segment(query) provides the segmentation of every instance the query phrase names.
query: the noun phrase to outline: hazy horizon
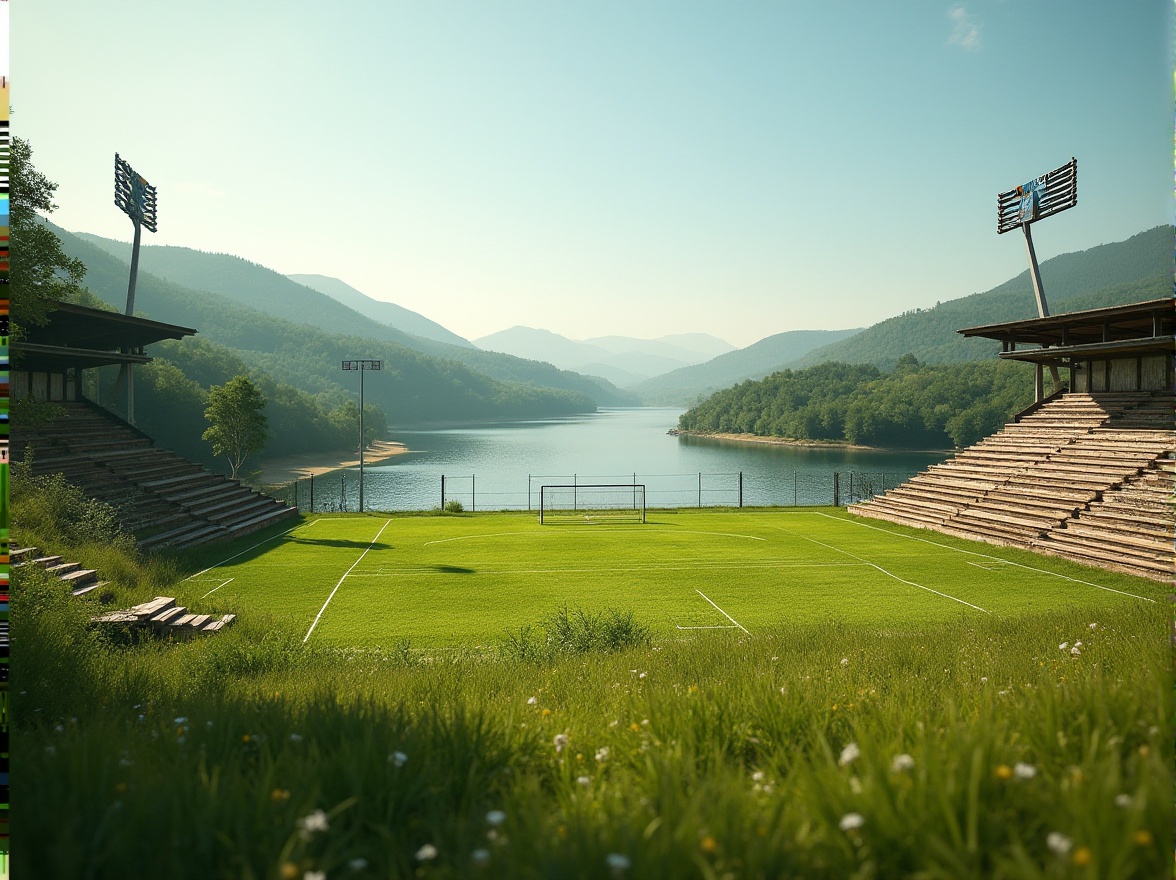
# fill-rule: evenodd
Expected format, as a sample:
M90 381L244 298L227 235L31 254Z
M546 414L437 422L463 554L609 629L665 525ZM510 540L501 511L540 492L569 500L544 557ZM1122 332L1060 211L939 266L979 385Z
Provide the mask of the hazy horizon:
M59 185L53 221L62 227L129 241L131 225L112 203L112 159L116 150L159 189L159 233L143 241L233 254L282 272L326 275L425 316L470 340L524 324L578 340L616 334L642 339L706 331L740 348L785 330L862 327L910 309L992 288L1026 269L1022 236L995 234L996 194L1078 157L1079 206L1034 228L1039 260L1120 240L1172 220L1171 3L1053 5L985 2L898 5L793 3L530 6L514 3L427 5L356 3L333 17L312 4L261 2L216 9L127 0L99 4L68 2L18 5L11 13L13 133L31 142L36 166Z

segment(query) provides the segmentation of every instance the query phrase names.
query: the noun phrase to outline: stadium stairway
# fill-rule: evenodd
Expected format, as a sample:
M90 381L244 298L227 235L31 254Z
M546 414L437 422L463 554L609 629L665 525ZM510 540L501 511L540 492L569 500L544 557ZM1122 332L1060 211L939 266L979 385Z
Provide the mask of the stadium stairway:
M1174 552L1173 475L1176 432L1173 426L1173 394L1098 394L1068 393L1049 402L1028 415L889 492L848 508L856 514L1004 545L1018 546L1155 579L1172 580L1176 560Z
M41 552L37 547L12 545L9 554L10 563L13 568L32 565L39 566L58 579L76 597L91 594L98 595L98 591L108 583L97 579L97 571L83 568L78 562L65 562L61 556Z
M296 510L165 450L155 448L150 437L90 402L61 403L66 415L38 428L18 427L14 430L13 453L17 461L25 457L25 449L31 447L30 471L33 475L59 473L89 496L112 505L119 511L124 528L136 535L141 550L167 546L179 548L234 538L298 515Z

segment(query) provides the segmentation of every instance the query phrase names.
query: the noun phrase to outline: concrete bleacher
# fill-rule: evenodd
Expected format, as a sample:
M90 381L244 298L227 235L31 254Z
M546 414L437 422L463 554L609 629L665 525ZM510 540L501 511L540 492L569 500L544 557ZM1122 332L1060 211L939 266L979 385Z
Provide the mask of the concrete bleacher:
M1173 459L1176 447L1172 393L1068 393L1046 403L1028 415L893 490L850 508L853 513L994 543L1022 547L1153 578L1172 579L1174 566Z
M12 445L14 458L23 459L27 445L32 447L31 474L59 473L89 496L110 504L119 510L124 527L137 536L140 548L148 549L165 546L180 548L241 536L297 515L296 510L168 451L155 448L150 438L114 415L89 402L57 403L66 410L64 416L38 428L19 427L14 433Z

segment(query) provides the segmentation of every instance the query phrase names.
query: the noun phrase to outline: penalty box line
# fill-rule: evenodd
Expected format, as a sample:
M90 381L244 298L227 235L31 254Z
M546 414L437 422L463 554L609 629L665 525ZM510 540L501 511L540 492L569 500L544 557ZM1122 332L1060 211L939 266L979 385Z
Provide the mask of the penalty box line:
M778 526L773 526L779 530L851 557L867 565L900 582L964 605L986 614L990 614L993 612L959 598L908 580L900 577L872 562L840 548Z
M739 623L725 611L721 608L701 591L696 588L696 592L736 626L747 634L750 635L749 631Z
M917 541L941 548L1000 562L1040 574L1044 574L1136 599L1155 604L1155 600L1147 597L1061 574L974 551L959 548L918 537L904 534L853 520L817 512L819 515L845 523L878 531L896 537Z
M323 614L339 588L347 577L362 560L375 544L384 530L391 521L387 519L369 545L360 556L342 576L329 595L311 625L303 641L303 645L307 642L320 620Z

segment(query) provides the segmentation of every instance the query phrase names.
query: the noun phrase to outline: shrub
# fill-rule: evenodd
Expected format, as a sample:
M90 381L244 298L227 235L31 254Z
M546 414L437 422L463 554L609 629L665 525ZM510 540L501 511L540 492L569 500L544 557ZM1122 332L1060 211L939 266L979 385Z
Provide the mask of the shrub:
M554 659L561 656L620 652L628 649L650 646L652 639L651 629L635 619L631 611L624 612L611 608L598 612L589 612L579 608L571 611L565 606L546 616L538 627L525 626L514 632L507 633L501 646L502 653L509 658L533 662Z
M459 513L464 511L463 504L458 500L454 499L448 501L445 505L445 511L449 513Z

